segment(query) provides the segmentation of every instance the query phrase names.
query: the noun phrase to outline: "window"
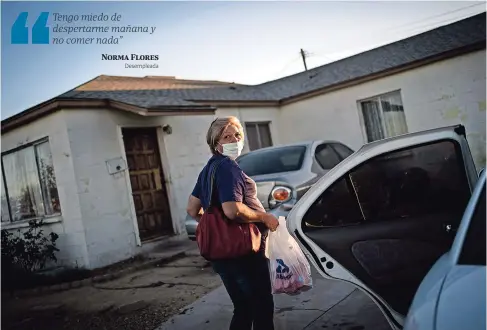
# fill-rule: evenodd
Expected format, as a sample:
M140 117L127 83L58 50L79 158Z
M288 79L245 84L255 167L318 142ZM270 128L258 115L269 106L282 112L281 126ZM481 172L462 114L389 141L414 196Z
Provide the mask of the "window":
M363 119L368 142L379 140L407 133L408 132L406 122L401 96L399 91L398 91L382 95L371 99L360 102Z
M1 222L13 222L61 214L61 212L55 176L53 169L52 154L47 140L43 140L17 150L2 155L1 210Z
M369 160L360 165L330 187L322 195L308 211L303 220L311 227L328 227L348 225L363 222L378 222L409 218L427 217L437 215L457 219L461 217L470 197L470 191L462 159L462 155L456 142L448 141L440 141L431 144L416 146L382 155Z
M327 170L331 169L337 165L341 160L335 150L328 144L322 144L316 147L315 156L318 163L323 169Z
M345 145L337 143L333 143L332 146L342 159L342 160L353 154L353 151Z
M306 147L304 146L293 146L291 147L284 147L267 150L259 151L252 153L248 153L237 159L237 161L240 167L247 175L251 176L275 173L294 171L301 169L303 163Z
M331 185L313 205L306 214L303 219L305 226L309 228L318 227L339 227L358 224L363 220L359 205L358 203L348 176L346 176Z
M247 139L248 139L249 147L250 151L255 150L262 148L273 146L272 142L270 130L268 122L263 122L249 123L245 123Z

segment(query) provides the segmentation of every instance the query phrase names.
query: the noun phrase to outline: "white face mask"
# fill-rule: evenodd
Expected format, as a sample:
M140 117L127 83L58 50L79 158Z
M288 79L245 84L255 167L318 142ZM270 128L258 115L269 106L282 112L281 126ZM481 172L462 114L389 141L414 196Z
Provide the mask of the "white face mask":
M243 141L240 141L235 143L219 144L221 145L223 150L222 154L232 159L236 159L241 153L243 149L244 145Z

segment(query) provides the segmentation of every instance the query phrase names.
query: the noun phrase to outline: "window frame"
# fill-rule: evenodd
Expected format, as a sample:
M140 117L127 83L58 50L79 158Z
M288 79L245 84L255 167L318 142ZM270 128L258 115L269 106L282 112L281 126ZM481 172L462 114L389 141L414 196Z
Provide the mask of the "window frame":
M272 137L272 133L271 126L272 122L270 121L250 121L248 122L244 122L247 143L250 151L258 150L259 149L264 148L266 148L262 146L262 141L259 130L259 125L265 125L269 132L270 144L270 145L266 147L270 147L274 146L274 142ZM249 126L254 126L256 130L257 137L257 141L259 146L257 149L251 149L249 141L247 131L248 133L247 127Z
M405 134L409 133L409 129L407 124L407 120L405 110L401 89L398 89L386 92L369 97L363 99L359 99L357 102L358 112L359 110L360 122L363 136L365 143L371 143L377 141L394 137L387 134L387 130L385 125L384 116L384 112L381 100L381 98L397 93L399 95L403 109L403 113L405 118L406 133ZM379 113L381 125L382 129L385 134L384 138L379 140L369 141L367 133L367 128L365 124L364 111L362 104L369 101L377 101L379 109Z
M35 160L36 164L35 164L39 181L38 183L41 188L40 191L43 203L44 213L47 213L46 210L44 191L42 188L43 183L42 182L39 164L39 158L38 151L36 147L45 143L48 143L50 153L52 158L52 150L49 137L44 137L33 141L29 142L3 152L0 155L1 171L3 187L5 193L5 197L7 201L9 219L5 221L1 221L2 227L20 226L34 220L57 218L62 217L62 211L47 215L40 216L14 221L12 217L12 210L9 193L7 187L7 179L3 160L5 156L30 148L33 148ZM56 189L58 189L58 184L56 179ZM57 198L60 199L59 193Z

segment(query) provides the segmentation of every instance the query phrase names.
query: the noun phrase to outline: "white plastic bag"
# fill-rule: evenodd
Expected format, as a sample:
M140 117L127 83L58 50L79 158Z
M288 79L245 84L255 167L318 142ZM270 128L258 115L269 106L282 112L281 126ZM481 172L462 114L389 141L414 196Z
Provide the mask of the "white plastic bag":
M286 226L286 221L284 217L279 217L279 225L275 232L269 231L267 242L266 254L270 261L270 272L273 294L284 293L290 295L296 295L308 290L312 287L311 269L308 261L296 241L289 233Z

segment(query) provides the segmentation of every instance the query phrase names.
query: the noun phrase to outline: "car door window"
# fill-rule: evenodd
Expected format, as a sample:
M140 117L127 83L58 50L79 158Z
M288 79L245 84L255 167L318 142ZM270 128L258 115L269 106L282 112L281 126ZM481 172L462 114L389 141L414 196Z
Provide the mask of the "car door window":
M328 170L329 170L336 166L341 161L338 155L332 147L328 144L321 144L316 148L315 155L316 159L318 163L323 169Z
M314 218L305 217L304 222L325 227L344 224L358 223L357 216L364 222L389 221L415 217L446 214L450 217L461 217L470 197L470 192L462 159L457 146L452 141L442 141L436 143L418 146L411 148L392 152L369 160L353 170L340 180L335 183L336 188L326 190L323 194L307 212ZM348 205L351 209L345 208L335 208L335 205ZM338 222L336 213L343 213ZM352 209L360 212L350 213Z
M480 195L465 238L464 245L463 245L459 260L459 264L485 266L486 264L486 251L485 247L486 243L486 187L484 183L483 189Z
M332 146L341 158L342 160L353 154L353 151L349 148L342 144L338 143L333 143Z
M349 178L348 176L339 180L330 186L308 211L305 217L305 223L306 227L311 228L336 227L341 226L354 225L363 221L363 217Z
M442 141L405 150L393 152L369 161L352 172L351 177L352 183L357 193L358 199L366 221L389 221L395 219L400 219L445 214L458 217L454 220L459 221L470 198L470 192L461 154L457 149L454 143L449 141Z

